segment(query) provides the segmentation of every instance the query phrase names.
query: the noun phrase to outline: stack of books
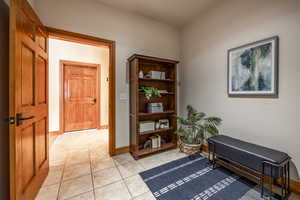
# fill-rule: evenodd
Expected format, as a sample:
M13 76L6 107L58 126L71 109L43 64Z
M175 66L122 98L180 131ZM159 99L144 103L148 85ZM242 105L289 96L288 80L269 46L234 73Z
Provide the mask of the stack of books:
M157 134L155 135L150 137L150 139L152 143L152 148L157 148L161 147L161 136Z

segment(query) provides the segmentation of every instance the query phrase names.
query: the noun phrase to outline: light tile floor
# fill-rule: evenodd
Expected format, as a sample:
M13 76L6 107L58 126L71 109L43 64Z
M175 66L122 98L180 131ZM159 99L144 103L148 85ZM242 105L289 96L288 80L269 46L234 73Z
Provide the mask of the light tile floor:
M176 149L135 161L129 153L111 157L108 155L108 132L105 130L99 131L93 130L88 131L69 133L57 137L50 150L50 169L49 174L42 187L36 199L37 200L115 200L153 200L155 199L144 182L137 173L186 156L180 153Z
M181 153L176 149L158 154L135 161L129 153L124 154L113 157L108 156L108 132L105 130L99 131L94 130L72 133L68 133L57 137L50 150L50 172L39 193L36 200L153 200L155 199L149 189L137 173L183 157L186 155ZM299 200L300 196L293 194L289 200Z

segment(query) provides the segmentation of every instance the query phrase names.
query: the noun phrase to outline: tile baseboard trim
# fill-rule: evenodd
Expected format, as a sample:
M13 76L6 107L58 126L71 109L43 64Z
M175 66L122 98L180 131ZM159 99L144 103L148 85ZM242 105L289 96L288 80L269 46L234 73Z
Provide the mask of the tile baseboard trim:
M102 130L103 129L108 129L110 127L107 125L100 125L99 124L98 129Z
M117 155L129 152L129 148L130 150L129 146L125 146L125 147L116 148L115 153L115 155Z
M53 131L48 133L50 134L48 135L53 136L57 136L61 134L61 131Z

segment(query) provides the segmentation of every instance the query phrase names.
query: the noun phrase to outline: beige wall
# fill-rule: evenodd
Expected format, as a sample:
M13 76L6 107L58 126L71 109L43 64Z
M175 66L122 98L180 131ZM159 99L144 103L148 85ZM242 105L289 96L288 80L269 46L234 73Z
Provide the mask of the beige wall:
M92 0L74 0L70 1L66 0L40 0L35 2L36 9L41 19L46 25L71 31L109 39L116 41L116 147L129 146L129 108L128 99L119 98L122 96L128 96L128 85L126 82L126 61L128 57L135 53L177 59L179 58L179 32L175 29L168 25L145 18L140 16L125 12L105 6Z
M109 49L106 47L98 47L80 44L69 42L53 39L49 39L49 131L59 131L59 87L60 89L59 82L60 60L64 60L82 62L100 64L101 66L101 98L100 103L101 107L100 120L100 125L108 125L108 120L108 83L105 79L108 77L109 57Z
M299 37L300 33L300 0L253 0L249 1L229 0L222 2L217 6L202 15L196 20L184 28L181 39L183 64L181 106L181 110L185 109L186 104L191 104L198 109L206 112L211 115L217 115L224 119L222 130L225 134L286 152L293 158L293 162L300 171L300 139L299 124L300 102L300 84L299 80L300 70L299 63L300 41ZM231 98L227 97L227 53L228 49L269 37L276 35L280 37L279 70L279 99ZM297 174L294 168L292 178L297 179Z

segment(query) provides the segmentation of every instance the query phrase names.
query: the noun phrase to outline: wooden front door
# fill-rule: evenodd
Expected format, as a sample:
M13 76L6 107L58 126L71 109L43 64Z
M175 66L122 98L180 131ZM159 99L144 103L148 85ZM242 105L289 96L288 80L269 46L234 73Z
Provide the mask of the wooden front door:
M62 61L63 73L64 113L64 132L90 129L94 129L98 127L99 121L99 89L98 70L99 66L95 64L80 63L78 62Z
M33 200L47 175L49 167L48 144L48 94L47 85L48 61L47 32L38 18L26 0L11 0L10 15L10 111L10 187L12 200Z

